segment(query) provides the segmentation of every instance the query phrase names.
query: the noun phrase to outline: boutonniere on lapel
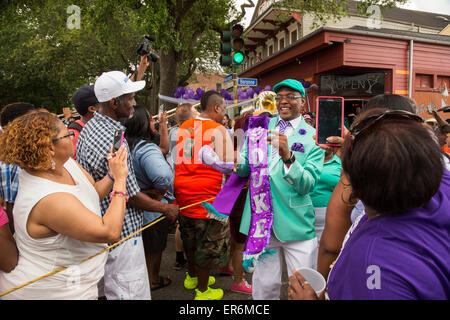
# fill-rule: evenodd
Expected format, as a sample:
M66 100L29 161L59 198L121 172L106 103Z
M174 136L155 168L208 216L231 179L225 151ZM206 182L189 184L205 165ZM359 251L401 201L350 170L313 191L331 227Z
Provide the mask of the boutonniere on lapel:
M299 130L299 134L301 135L305 135L307 131L306 130L302 128L302 129Z
M296 142L292 144L291 149L293 151L304 153L305 151L303 144L298 142Z

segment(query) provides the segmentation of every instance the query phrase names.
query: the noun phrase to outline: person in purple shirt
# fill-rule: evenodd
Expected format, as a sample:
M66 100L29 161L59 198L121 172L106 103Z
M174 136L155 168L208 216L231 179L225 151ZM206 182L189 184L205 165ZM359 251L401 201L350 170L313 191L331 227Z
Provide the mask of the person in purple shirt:
M330 299L365 300L450 300L450 172L445 169L439 147L428 131L420 122L420 117L407 113L396 111L382 111L375 109L365 113L351 131L353 135L346 138L342 162L344 173L350 181L354 197L360 199L365 207L365 214L361 215L349 231L344 241L343 248L328 277L328 295ZM289 299L317 299L315 292L303 277L297 272L290 278Z

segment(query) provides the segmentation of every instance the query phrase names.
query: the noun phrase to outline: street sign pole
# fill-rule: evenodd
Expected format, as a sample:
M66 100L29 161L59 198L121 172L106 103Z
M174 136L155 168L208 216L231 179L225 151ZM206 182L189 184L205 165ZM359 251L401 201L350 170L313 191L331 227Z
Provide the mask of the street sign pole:
M237 91L238 85L237 73L233 73L233 92L234 104L238 103Z

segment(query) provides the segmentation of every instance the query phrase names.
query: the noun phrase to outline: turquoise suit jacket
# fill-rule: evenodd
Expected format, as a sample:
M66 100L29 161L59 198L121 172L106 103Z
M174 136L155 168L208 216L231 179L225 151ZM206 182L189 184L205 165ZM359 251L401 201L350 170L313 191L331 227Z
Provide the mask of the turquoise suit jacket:
M324 151L316 145L312 137L315 133L315 129L306 123L303 118L288 138L289 150L294 142L303 143L305 153L293 151L296 159L290 167L289 174L285 174L285 165L278 153L272 160L272 145L268 144L269 177L273 208L273 231L278 239L282 241L290 241L307 240L316 237L314 224L315 214L309 194L314 188L318 181L323 167ZM246 177L251 173L248 161L247 140L241 150L239 164L236 172L239 176ZM248 234L251 216L250 193L248 193L240 228L241 233ZM270 119L268 130L274 130L279 117ZM303 128L307 133L302 135L298 132Z

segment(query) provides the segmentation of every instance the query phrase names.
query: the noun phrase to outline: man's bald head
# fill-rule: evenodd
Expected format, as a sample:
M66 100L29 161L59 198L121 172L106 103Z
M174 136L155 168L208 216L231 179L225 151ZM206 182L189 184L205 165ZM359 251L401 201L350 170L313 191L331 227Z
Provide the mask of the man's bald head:
M189 119L193 118L192 105L193 104L188 103L184 103L177 106L175 118L178 125L180 125L185 121Z

